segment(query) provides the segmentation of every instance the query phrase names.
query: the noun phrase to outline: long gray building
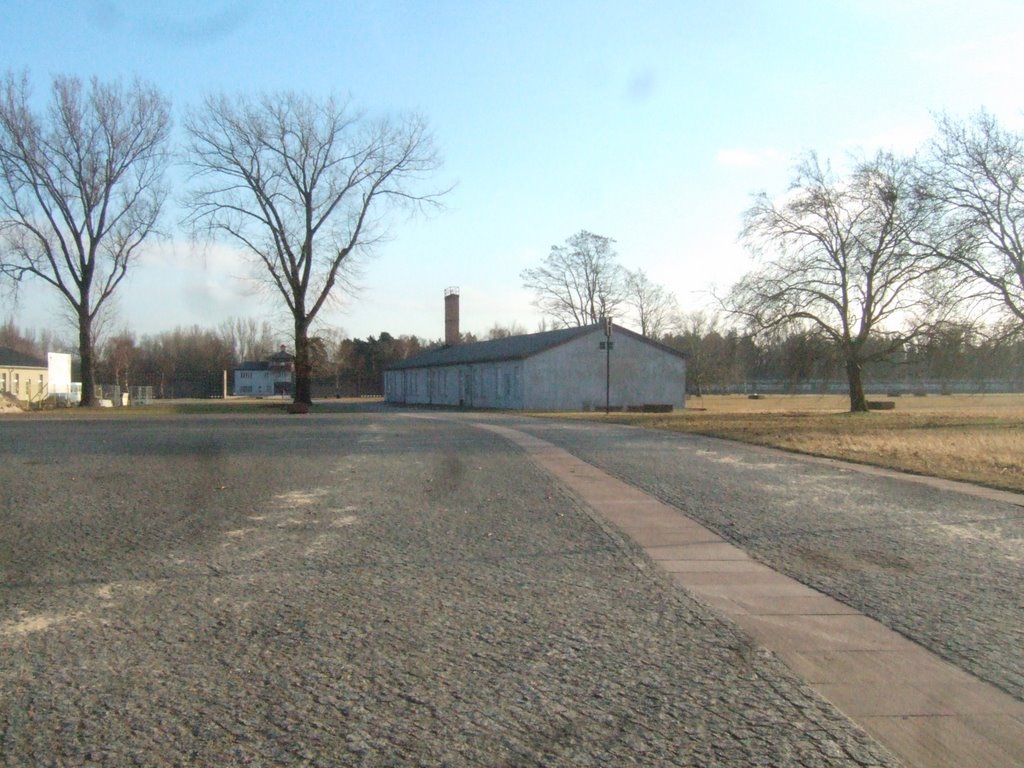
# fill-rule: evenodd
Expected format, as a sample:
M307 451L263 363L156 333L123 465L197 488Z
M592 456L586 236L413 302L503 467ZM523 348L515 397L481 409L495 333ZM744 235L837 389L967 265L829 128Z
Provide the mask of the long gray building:
M603 323L467 344L452 343L401 362L384 371L385 400L390 403L535 410L593 410L605 408L607 391L609 405L616 408L662 406L685 407L686 356L618 325L611 326L611 349L605 349L606 331ZM450 309L450 295L446 295L446 309ZM450 343L456 334L445 333Z

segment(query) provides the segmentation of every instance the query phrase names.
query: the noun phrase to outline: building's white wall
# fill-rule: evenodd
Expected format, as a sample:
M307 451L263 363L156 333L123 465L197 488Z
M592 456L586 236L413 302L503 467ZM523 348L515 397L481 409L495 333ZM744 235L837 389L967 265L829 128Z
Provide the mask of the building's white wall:
M603 331L596 331L523 360L389 371L385 372L385 399L388 403L457 406L480 408L547 410L603 409L605 402L606 363L605 352L598 347L604 339ZM670 404L677 408L685 407L685 360L625 334L613 332L610 360L610 405L621 408L657 404Z
M622 334L613 334L614 347L611 353L612 393L619 392L618 403L626 407L631 406L670 404L680 409L685 407L685 392L686 362L684 358L661 350L640 339Z
M601 330L596 331L538 354L525 362L525 408L533 410L575 410L604 408L606 393L606 352L599 347L605 338ZM610 371L609 401L611 406L620 408L657 404L670 404L677 408L685 407L685 360L625 334L612 332L613 347L608 360Z
M485 408L518 409L522 407L523 361L507 361L498 363L486 363L388 371L385 374L385 401L392 403L459 406Z
M235 369L234 374L234 386L232 391L235 396L252 396L273 395L275 391L275 386L278 382L291 384L292 378L291 372L276 370L245 370Z
M0 368L0 392L12 395L16 399L28 402L40 401L48 397L48 370L44 368L30 367L5 366Z
M528 359L525 368L525 408L531 410L578 410L590 408L599 401L603 407L605 396L605 354L598 346L605 336L595 332L542 352Z
M463 366L463 381L472 375L474 382L473 390L470 394L474 407L513 409L522 409L523 397L523 360L487 363L470 366Z

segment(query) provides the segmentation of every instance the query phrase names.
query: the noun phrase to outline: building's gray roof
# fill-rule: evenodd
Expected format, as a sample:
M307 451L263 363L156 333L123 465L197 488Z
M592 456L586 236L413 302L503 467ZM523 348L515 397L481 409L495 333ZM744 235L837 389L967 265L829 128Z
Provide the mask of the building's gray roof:
M512 336L495 340L448 346L425 352L394 364L389 369L403 369L522 359L559 345L593 330L596 326L568 328L526 335Z
M508 337L495 340L448 346L425 352L392 365L387 370L394 370L489 362L497 362L524 359L602 328L600 324L580 327L573 327L532 334ZM684 356L675 350L644 338L615 324L614 333L622 333L641 340L674 355Z
M14 350L10 348L0 347L0 366L23 368L48 368L47 363L40 359Z

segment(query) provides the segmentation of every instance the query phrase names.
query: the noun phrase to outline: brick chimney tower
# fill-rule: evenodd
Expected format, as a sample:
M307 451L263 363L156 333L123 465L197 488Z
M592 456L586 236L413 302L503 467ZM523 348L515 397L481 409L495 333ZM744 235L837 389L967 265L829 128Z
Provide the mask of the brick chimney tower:
M445 304L445 346L451 346L458 345L461 341L460 331L459 308L459 291L458 287L451 287L444 290Z

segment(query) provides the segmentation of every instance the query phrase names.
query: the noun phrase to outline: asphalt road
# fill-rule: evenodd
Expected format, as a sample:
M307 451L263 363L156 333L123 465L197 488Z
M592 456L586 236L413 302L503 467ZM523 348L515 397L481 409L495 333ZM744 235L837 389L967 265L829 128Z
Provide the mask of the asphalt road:
M737 765L891 765L892 759L774 659L654 570L635 567L636 550L610 533L515 447L472 423L497 419L548 439L660 496L769 560L890 623L900 619L951 654L960 654L1009 691L1019 690L1021 666L1020 509L855 476L710 440L474 414L437 422L396 413L81 421L0 420L0 760L7 765Z

